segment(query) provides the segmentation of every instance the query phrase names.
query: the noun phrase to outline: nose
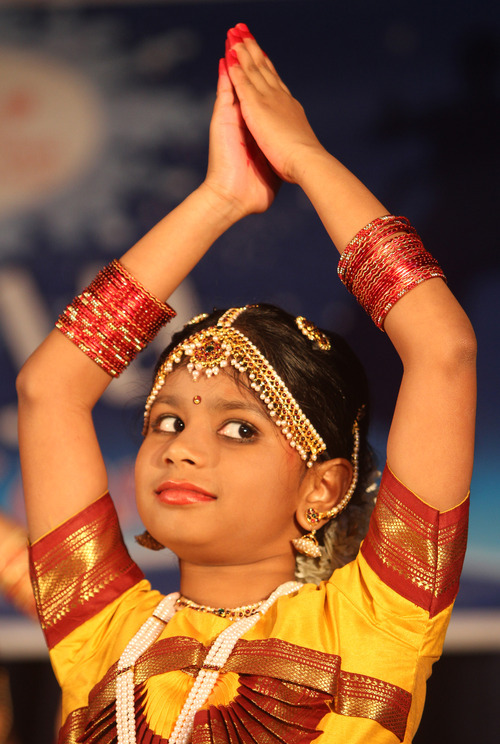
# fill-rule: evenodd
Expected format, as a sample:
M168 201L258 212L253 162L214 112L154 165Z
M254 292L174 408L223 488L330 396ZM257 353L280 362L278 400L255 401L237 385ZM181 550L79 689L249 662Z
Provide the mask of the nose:
M203 431L195 427L187 427L165 443L162 454L163 460L168 463L173 463L178 464L183 463L199 467L207 464L210 457L210 448L208 442L208 437L203 435Z

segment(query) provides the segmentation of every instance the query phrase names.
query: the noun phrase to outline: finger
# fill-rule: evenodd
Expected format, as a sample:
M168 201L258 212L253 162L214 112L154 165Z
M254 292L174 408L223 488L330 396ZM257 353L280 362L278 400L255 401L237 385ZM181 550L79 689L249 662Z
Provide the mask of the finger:
M217 92L215 106L218 111L225 111L224 118L235 116L238 123L241 124L242 118L239 99L235 88L230 77L228 67L229 62L227 58L221 58L219 61L219 74L217 86Z
M229 30L226 45L237 54L242 51L242 47L232 49L238 44L243 44L243 49L249 54L246 59L244 51L240 62L245 66L245 62L251 63L261 75L267 84L280 87L287 92L290 92L281 79L268 55L261 48L248 28L245 23L238 23L235 27ZM258 88L258 83L256 79L255 83Z
M265 79L269 69L264 65L264 54L246 27L241 31L236 27L229 29L227 34L226 49L226 57L229 69L238 65L241 67L245 78L257 89L262 91L273 82Z
M221 58L219 61L219 72L217 86L217 97L226 94L231 94L232 98L234 98L234 88L232 84L228 73L227 64L225 58Z
M226 61L229 74L237 95L244 94L244 89L248 91L254 90L262 95L266 95L276 89L276 84L271 81L266 79L266 73L256 64L243 43L239 43L234 47L230 47L226 55Z

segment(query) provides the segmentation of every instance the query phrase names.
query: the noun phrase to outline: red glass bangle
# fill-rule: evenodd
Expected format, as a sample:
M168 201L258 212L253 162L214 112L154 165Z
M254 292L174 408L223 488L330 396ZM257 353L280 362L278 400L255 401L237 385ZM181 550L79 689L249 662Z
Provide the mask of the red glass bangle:
M419 236L406 218L387 215L375 220L360 230L350 242L341 256L338 267L338 274L344 284L368 313L377 326L382 329L387 314L397 301L417 285L431 278L438 277L445 280L445 276L436 259L425 249Z
M118 261L114 260L111 264L102 269L88 287L69 304L56 323L56 327L90 358L112 376L118 376L132 360L154 337L163 325L175 316L173 309L155 297L138 282Z

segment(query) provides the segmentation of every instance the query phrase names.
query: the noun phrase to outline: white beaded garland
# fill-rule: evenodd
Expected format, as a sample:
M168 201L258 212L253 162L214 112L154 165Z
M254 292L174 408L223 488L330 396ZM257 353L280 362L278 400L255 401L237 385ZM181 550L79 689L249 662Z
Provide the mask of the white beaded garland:
M257 613L235 621L219 634L210 648L178 717L169 739L169 744L186 744L190 741L195 715L209 697L216 683L220 670L224 667L238 640L251 629L279 597L285 596L298 590L302 584L295 582L287 582L276 589L262 604ZM156 640L169 620L173 617L179 593L172 593L165 597L159 604L152 615L143 625L129 643L122 654L118 663L116 689L116 719L118 744L136 744L135 710L134 697L134 666L138 659Z
M116 712L117 734L119 744L136 744L134 689L134 666L137 660L158 637L166 624L175 613L175 605L180 593L171 593L160 602L153 614L141 627L126 647L118 662L116 688Z

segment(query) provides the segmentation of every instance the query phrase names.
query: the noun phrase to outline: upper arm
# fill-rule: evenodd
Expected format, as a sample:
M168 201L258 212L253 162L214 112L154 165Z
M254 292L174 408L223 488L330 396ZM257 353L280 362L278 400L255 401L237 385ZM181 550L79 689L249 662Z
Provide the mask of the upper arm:
M403 377L391 426L387 449L388 462L396 476L425 501L441 511L446 511L463 500L469 489L472 472L474 441L476 390L475 355L475 337L467 317L442 280L431 280L411 291L391 311L387 317L385 328L401 356L404 367Z
M18 378L19 420L19 444L23 486L25 495L30 539L34 541L100 496L107 488L107 475L92 420L92 408L111 378L55 329L26 363Z

